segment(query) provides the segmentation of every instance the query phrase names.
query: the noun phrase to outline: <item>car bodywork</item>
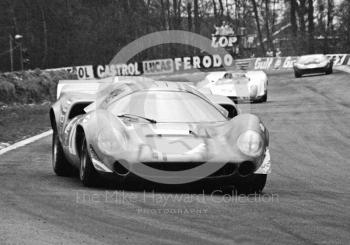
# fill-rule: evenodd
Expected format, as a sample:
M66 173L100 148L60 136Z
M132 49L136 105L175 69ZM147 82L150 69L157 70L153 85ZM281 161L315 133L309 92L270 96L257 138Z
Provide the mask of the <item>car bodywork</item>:
M109 78L97 81L60 81L58 88L58 100L52 107L50 111L51 124L54 132L53 141L53 159L54 169L59 176L66 174L55 170L58 158L63 159L78 170L82 172L83 144L87 146L85 150L92 163L93 170L100 174L110 174L120 179L125 179L137 176L142 177L153 177L152 181L158 181L157 176L143 176L140 165L146 165L157 170L182 170L209 162L213 166L219 163L224 163L223 167L217 171L205 177L209 179L220 179L232 181L250 178L254 175L267 175L270 171L269 138L267 129L257 116L249 114L240 114L233 102L225 97L211 95L207 97L191 87L182 83L166 82L159 82L144 78ZM163 90L169 93L184 93L203 101L211 108L220 112L225 120L213 122L153 122L136 118L132 116L119 116L112 113L112 109L124 98L142 92L146 92L152 95L161 94ZM249 137L259 137L259 151L252 154L242 151L245 146L249 152ZM64 156L57 156L58 151ZM130 104L137 103L131 100Z
M298 78L305 74L323 73L327 74L331 74L333 71L333 60L322 54L314 54L312 55L306 55L299 57L297 61L293 65L295 76L296 77Z
M266 102L267 98L267 93L268 79L266 73L263 71L219 71L209 73L204 80L197 85L200 91L206 94L214 94L219 95L226 96L235 101L239 100L257 102Z

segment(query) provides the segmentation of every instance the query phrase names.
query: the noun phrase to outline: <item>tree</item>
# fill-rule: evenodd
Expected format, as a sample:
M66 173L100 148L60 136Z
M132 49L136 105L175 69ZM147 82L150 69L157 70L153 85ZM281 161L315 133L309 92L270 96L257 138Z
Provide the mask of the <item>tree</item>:
M314 48L314 7L313 0L308 0L308 41L309 53L314 53L315 49Z
M268 45L268 48L272 48L270 49L274 50L273 45L270 29L270 25L269 21L270 17L269 4L270 4L269 0L265 0L265 23L266 37Z
M194 0L194 29L196 33L200 33L200 28L199 13L199 9L198 0Z
M292 35L291 36L293 50L297 50L298 52L298 47L297 43L298 37L297 38L298 32L297 15L297 4L296 0L290 0L290 18Z
M256 24L258 35L259 40L262 53L264 54L266 53L264 45L263 40L260 24L259 16L257 6L256 0L251 0L252 2L253 8Z

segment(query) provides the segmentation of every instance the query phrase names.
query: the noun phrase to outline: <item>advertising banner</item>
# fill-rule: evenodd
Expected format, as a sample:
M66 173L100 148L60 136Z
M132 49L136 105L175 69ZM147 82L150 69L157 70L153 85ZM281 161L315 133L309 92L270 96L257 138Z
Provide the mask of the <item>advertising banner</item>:
M298 56L276 57L265 57L246 59L236 59L230 54L220 55L215 53L214 55L192 56L174 58L150 60L125 64L93 65L48 69L51 70L65 70L77 74L79 79L98 79L113 76L137 76L142 75L146 76L170 74L192 72L200 70L203 71L210 70L231 69L254 70L263 70L267 71L280 70L289 70L293 68L293 64L297 60ZM328 54L327 57L332 58L335 66L344 65L350 65L350 54Z

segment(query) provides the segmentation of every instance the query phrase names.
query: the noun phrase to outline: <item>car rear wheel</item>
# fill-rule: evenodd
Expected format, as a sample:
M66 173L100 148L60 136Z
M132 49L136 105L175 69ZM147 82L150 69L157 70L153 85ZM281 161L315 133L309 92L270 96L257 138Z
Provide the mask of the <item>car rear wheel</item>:
M254 174L248 178L248 181L244 181L240 182L235 185L235 189L238 194L251 194L255 193L257 194L261 193L264 188L266 184L267 176L267 174Z
M261 97L260 102L267 102L267 90L264 95Z
M52 164L54 172L59 176L70 176L74 174L75 170L73 166L69 163L64 154L64 152L57 133L56 131L53 132L52 145Z
M91 158L89 154L85 137L84 136L82 143L82 145L80 155L80 160L79 177L84 186L90 187L96 185L98 177L99 177L97 172L94 167L92 163Z

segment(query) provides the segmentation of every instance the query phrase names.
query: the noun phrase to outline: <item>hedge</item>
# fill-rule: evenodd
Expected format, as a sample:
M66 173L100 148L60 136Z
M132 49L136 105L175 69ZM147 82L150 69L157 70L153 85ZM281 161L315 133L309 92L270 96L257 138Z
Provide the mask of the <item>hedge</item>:
M57 84L59 80L70 79L77 79L76 75L63 70L53 71L48 71L37 69L35 70L6 73L0 73L0 103L20 103L24 104L31 103L39 103L45 101L55 101L56 95Z

